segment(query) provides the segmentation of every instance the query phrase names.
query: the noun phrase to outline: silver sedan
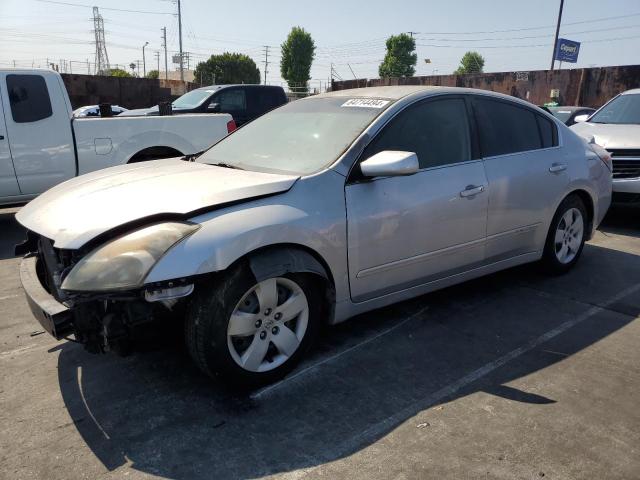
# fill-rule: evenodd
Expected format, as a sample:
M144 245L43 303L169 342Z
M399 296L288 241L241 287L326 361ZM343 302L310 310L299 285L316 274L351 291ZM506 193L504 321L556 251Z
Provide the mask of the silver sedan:
M611 158L605 150L582 139L550 115L524 101L486 91L427 87L385 87L334 92L290 103L244 126L196 158L170 159L111 168L74 179L51 189L21 210L16 219L29 230L27 241L17 249L25 254L20 275L33 313L57 339L72 335L92 352L127 349L137 330L162 319L184 323L186 342L194 360L204 372L247 387L271 382L290 371L310 347L323 323L339 323L354 315L513 266L538 261L553 275L568 271L578 261L584 245L604 216L611 201Z

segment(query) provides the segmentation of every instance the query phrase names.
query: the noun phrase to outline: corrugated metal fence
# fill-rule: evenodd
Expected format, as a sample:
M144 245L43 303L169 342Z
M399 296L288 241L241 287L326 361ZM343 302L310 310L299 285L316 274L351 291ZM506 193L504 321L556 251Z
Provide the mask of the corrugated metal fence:
M558 102L562 105L579 105L597 108L612 97L625 90L640 87L640 65L623 66L575 69L489 73L479 74L425 76L401 78L365 79L338 81L332 82L332 90L338 90L374 86L397 85L430 85L475 88L494 91L525 99L538 105L551 101L552 90L558 90L559 94Z

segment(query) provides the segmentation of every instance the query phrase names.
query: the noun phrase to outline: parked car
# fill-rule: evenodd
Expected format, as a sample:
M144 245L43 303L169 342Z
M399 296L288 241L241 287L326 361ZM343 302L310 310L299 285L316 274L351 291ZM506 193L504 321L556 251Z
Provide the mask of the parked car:
M573 131L591 141L600 145L608 150L612 156L613 166L613 199L616 203L636 205L640 207L640 89L633 89L625 92L615 97L589 117L576 118L577 124L572 127Z
M172 102L172 111L177 114L192 113L227 113L233 116L238 127L275 108L287 103L287 97L282 87L262 85L241 84L243 85L216 85L195 89L183 95ZM146 109L129 110L122 116L154 116L159 114L159 106Z
M595 109L587 107L571 106L559 106L555 107L545 107L550 113L568 126L575 124L575 118L578 116L589 115L595 111Z
M100 117L100 105L91 105L87 106L81 107L73 111L73 117ZM111 110L113 115L116 116L129 110L125 108L117 105L112 105Z
M174 157L199 152L212 145L236 127L229 114L172 116L151 118L73 118L71 106L63 81L58 73L50 70L0 70L0 205L23 203L35 197L52 186L78 175L111 166L158 158Z
M524 101L482 90L429 87L381 87L332 92L290 103L259 118L223 139L192 162L170 159L98 171L53 188L18 212L17 221L28 229L28 240L16 250L26 255L21 265L21 280L32 310L45 329L58 339L73 335L91 351L119 350L140 326L157 320L165 311L183 312L187 345L196 364L206 373L247 387L274 381L295 366L316 337L322 323L339 323L354 315L519 264L540 261L553 273L567 272L578 261L584 245L605 215L611 199L610 155L574 134L556 119Z

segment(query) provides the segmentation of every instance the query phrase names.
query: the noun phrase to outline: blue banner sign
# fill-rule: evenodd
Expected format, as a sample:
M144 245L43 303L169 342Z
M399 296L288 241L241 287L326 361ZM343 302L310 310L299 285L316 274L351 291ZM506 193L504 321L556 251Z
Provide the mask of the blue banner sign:
M580 47L580 42L577 42L561 38L559 38L556 46L555 59L559 61L574 63L578 62L577 61Z

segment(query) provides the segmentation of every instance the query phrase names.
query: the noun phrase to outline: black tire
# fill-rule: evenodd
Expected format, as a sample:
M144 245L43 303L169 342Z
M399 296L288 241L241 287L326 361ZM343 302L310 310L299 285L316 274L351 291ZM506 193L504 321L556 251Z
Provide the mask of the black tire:
M559 206L552 220L547 236L543 255L541 263L547 273L554 275L560 275L569 271L578 261L582 252L590 223L586 208L579 196L572 194L565 198ZM560 243L556 244L556 240L555 236L564 215L571 209L575 209L579 211L582 216L583 223L582 236L580 240L579 248L571 260L567 262L561 262L556 253L556 248Z
M227 331L231 315L245 293L260 282L269 278L256 278L247 264L240 263L216 278L199 286L186 313L185 326L185 336L187 347L193 360L204 373L213 378L220 379L236 388L251 389L276 381L293 369L316 339L322 320L323 308L321 283L315 275L307 273L288 273L271 277L285 278L296 283L305 294L308 304L309 312L306 330L297 350L280 366L265 372L255 372L246 370L234 360L227 342ZM269 348L276 347L270 343Z

